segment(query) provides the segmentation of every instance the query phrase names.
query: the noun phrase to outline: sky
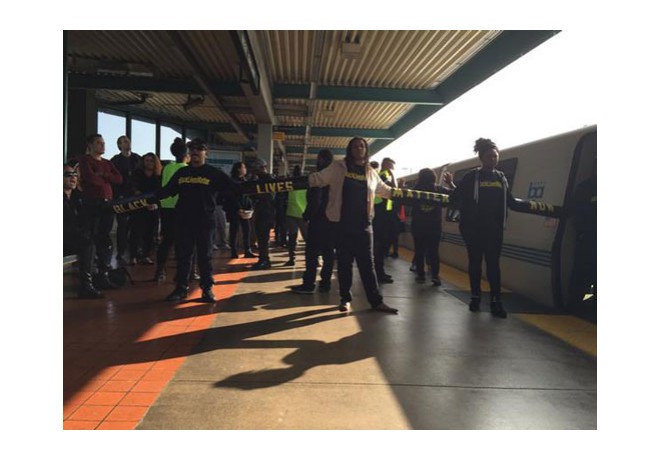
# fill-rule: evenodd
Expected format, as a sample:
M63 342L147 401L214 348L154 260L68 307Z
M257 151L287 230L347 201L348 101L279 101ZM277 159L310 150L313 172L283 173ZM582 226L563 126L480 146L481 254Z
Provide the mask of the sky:
M386 156L396 160L395 172L401 177L427 167L431 168L473 156L472 148L476 139L480 137L490 138L502 149L597 123L598 111L596 77L597 70L593 63L594 37L584 31L570 30L559 33L452 102L416 127L375 154L372 159L380 161Z

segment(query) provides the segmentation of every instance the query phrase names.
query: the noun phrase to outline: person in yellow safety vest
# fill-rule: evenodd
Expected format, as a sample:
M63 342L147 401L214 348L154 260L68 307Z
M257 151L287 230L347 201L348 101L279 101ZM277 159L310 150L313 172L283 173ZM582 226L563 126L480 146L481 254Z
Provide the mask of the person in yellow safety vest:
M303 214L307 205L306 190L293 190L288 193L287 199L286 222L286 226L288 237L288 244L289 260L283 265L288 266L295 266L295 253L297 245L297 239L299 230L304 240L307 241L307 223L303 218ZM297 177L301 176L301 169L299 165L295 165L292 176Z
M375 206L375 215L373 223L374 233L374 262L377 279L380 284L393 282L392 277L385 272L384 264L384 260L387 253L397 235L398 222L398 218L394 208L392 200L379 198L377 197L374 202ZM390 158L384 158L381 163L380 177L389 187L396 187L396 181L392 172L394 168L395 161Z
M153 280L157 281L165 281L165 267L167 259L176 239L176 212L175 208L178 200L178 195L177 195L160 200L161 234L161 240L157 250L156 259L156 269ZM166 165L163 169L161 175L161 186L165 186L177 170L187 166L190 161L190 155L187 150L186 144L184 138L176 137L170 147L170 151L176 160Z

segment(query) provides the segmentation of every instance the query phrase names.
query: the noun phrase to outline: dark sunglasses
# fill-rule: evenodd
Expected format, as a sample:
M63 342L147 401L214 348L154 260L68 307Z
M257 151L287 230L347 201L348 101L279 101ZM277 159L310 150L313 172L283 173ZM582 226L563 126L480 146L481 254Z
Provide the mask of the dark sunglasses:
M64 172L64 177L77 177L78 175L78 173L74 172Z

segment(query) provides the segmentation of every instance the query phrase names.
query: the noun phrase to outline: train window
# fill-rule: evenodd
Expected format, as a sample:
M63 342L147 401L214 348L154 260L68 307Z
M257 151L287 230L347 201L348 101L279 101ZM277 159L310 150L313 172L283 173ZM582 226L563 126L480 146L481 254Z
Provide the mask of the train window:
M513 188L515 173L517 168L518 158L509 158L498 162L497 169L503 172L508 182L510 189Z
M497 169L503 172L506 178L510 188L512 188L518 161L518 158L510 158L500 161L497 166ZM447 207L445 219L448 222L459 222L460 218L460 213L458 209L451 207ZM468 172L475 168L467 168L465 169L459 170L454 173L454 183L458 184Z

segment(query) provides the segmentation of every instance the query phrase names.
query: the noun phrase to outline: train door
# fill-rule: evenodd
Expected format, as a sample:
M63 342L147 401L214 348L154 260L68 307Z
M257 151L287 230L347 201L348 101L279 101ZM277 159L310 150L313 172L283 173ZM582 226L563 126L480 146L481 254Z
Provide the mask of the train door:
M552 283L554 303L558 308L570 309L568 298L569 285L573 269L576 240L575 217L571 215L561 217L552 250ZM574 197L575 191L579 184L590 177L594 168L597 151L597 131L585 134L578 142L575 149L563 205L565 209Z

